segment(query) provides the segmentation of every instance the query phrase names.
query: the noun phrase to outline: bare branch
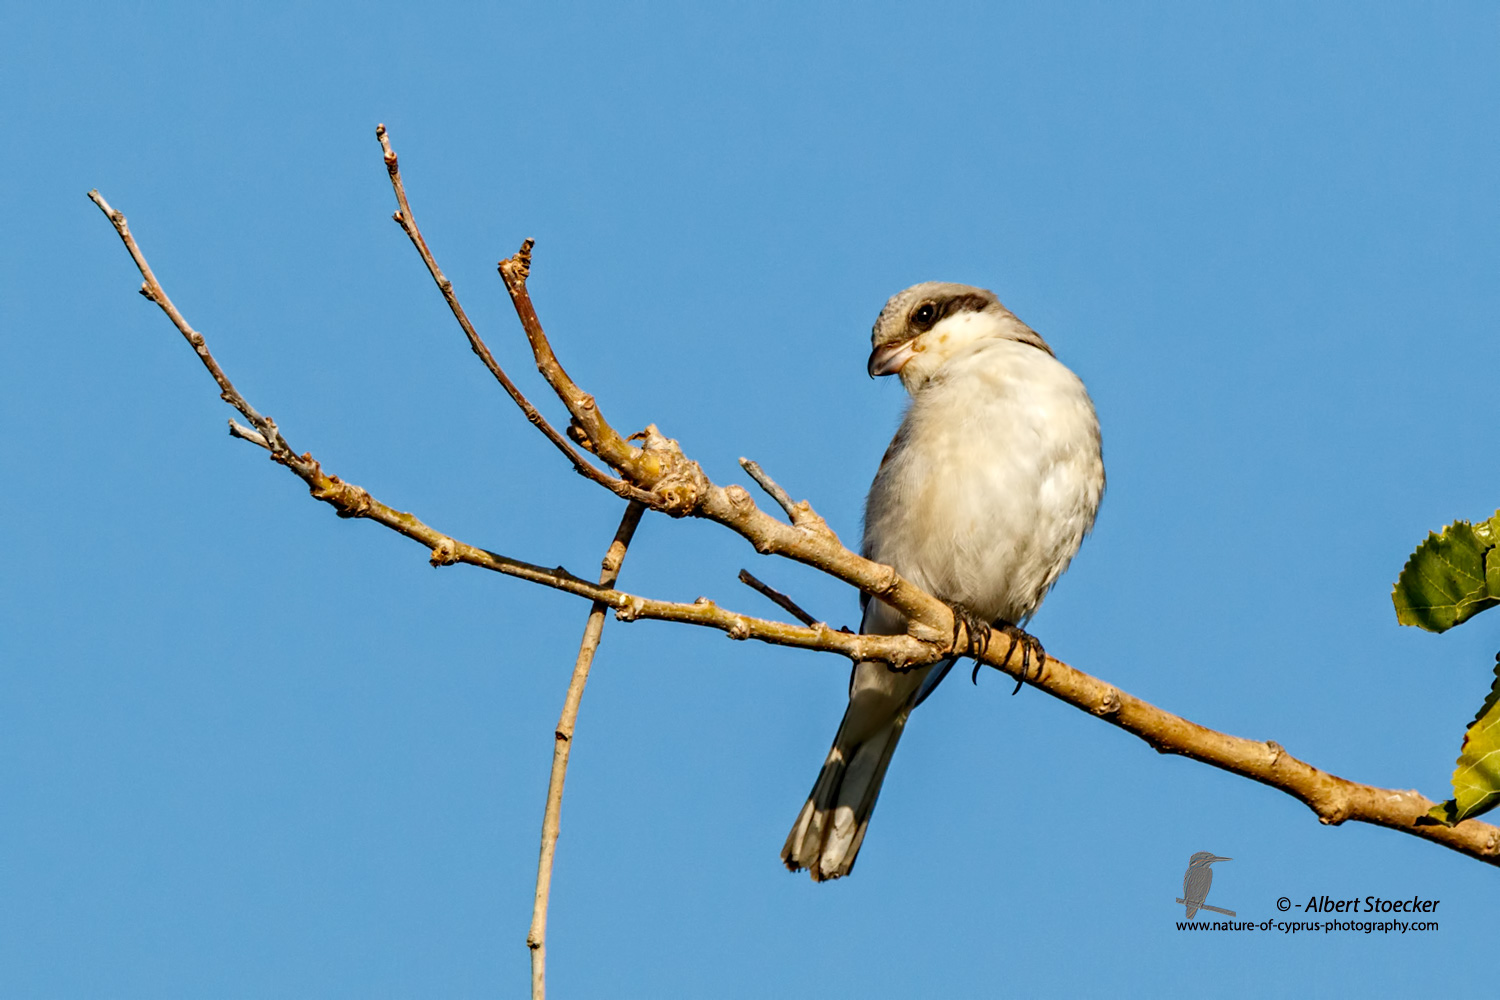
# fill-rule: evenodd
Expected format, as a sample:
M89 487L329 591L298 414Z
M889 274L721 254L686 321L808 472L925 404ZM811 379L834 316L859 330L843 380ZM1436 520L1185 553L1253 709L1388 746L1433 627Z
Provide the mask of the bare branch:
M232 386L207 351L203 338L188 326L157 283L120 215L93 191L90 195L115 225L146 281L143 292L162 308L199 355L229 401L246 417L271 446L272 456L305 480L315 498L331 504L341 516L372 519L429 547L434 565L463 562L575 594L615 609L618 620L649 618L721 629L732 637L836 653L854 660L879 660L897 669L929 663L963 651L951 649L952 612L945 605L891 570L845 549L822 521L788 525L759 510L743 488L715 486L675 443L648 426L642 449L633 447L603 420L594 401L568 378L547 343L525 287L530 249L501 264L501 272L526 331L539 367L596 453L637 487L652 492L650 505L681 517L690 514L723 523L751 541L759 552L781 555L814 566L892 605L911 621L909 636L872 636L838 632L821 623L800 626L737 615L702 598L690 605L651 600L581 580L561 568L549 570L467 545L375 500L366 490L325 474L311 455L295 455L270 419L257 414ZM1218 732L1163 710L1053 658L1046 656L1024 680L1041 690L1141 738L1162 753L1177 753L1276 788L1306 803L1324 824L1335 825L1351 820L1387 827L1439 844L1489 864L1500 865L1500 828L1470 818L1452 827L1416 824L1433 803L1415 791L1398 791L1349 781L1296 759L1276 743L1251 740ZM979 656L978 661L1017 677L1021 665L1000 657L998 644Z
M474 352L531 423L570 460L576 471L624 498L654 505L650 494L603 472L587 461L536 409L502 369L468 318L453 289L452 282L443 274L414 218L400 174L397 155L391 146L385 126L377 125L376 132L399 208L393 216L417 250Z
M90 190L87 195L101 210L112 224L138 268L144 280L139 292L142 296L157 304L193 348L219 387L221 398L235 407L261 434L262 439L274 453L278 446L286 451L290 451L270 420L258 413L236 389L208 351L203 336L189 325L162 288L131 234L126 217L111 207L97 190Z
M90 196L116 227L146 281L147 294L182 332L222 390L221 395L260 428L261 438L269 442L273 458L303 479L313 497L334 507L339 517L368 519L428 547L432 566L464 563L600 602L615 610L617 619L628 622L639 619L671 621L717 629L736 639L753 639L802 648L826 648L854 659L873 659L901 663L929 662L934 656L924 643L905 637L857 636L756 618L725 610L703 598L691 604L654 600L599 586L575 576L560 567L549 569L472 546L431 527L413 515L383 503L361 487L327 473L310 453L295 454L272 419L260 415L234 388L210 352L204 338L187 324L155 279L122 214L113 210L95 190ZM831 647L825 632L836 637ZM235 434L253 442L254 436Z
M764 583L747 570L742 568L737 576L739 580L762 594L792 615L804 624L810 626L818 625L819 621L799 606L788 596Z
M531 954L532 1000L545 1000L546 932L551 880L556 844L560 831L560 814L569 757L581 699L601 637L607 605L596 600L590 610L564 704L555 733L553 758L543 822L533 913L527 941ZM645 509L644 505L632 501L627 507L613 540L602 561L599 583L600 587L612 587L617 578L628 547Z

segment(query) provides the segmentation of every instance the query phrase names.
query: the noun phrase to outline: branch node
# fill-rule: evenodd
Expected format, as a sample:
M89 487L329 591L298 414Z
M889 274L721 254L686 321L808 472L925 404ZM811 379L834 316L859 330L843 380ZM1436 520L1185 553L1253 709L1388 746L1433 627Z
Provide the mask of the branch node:
M592 454L597 454L596 448L586 431L574 418L566 429L566 436Z
M651 492L659 500L659 509L673 517L683 517L696 512L706 492L707 480L698 464L683 457L673 440L657 438L654 442L649 439L645 451L650 452L654 450L653 445L661 441L671 446L662 457L666 471L651 484Z
M1311 804L1321 824L1329 826L1339 826L1349 818L1351 810L1351 800L1346 790L1339 788L1338 790L1319 798Z
M738 511L747 511L754 508L754 502L747 490L736 484L732 484L725 489L725 493L731 504Z
M1164 755L1179 755L1182 753L1181 749L1168 742L1162 737L1153 733L1141 737L1158 753Z
M732 639L739 640L745 640L749 638L751 634L751 630L747 622L739 616L735 617L726 630L726 634Z
M372 499L369 493L362 488L342 481L336 476L327 476L325 485L310 485L310 493L314 498L330 504L335 508L336 515L342 518L360 518L368 516L372 509ZM302 457L305 462L316 465L309 454ZM287 459L283 456L276 456L272 454L286 465Z
M1123 706L1117 689L1111 686L1107 690L1097 706L1092 710L1094 714L1102 718L1118 714Z
M456 543L453 538L445 536L432 548L429 562L434 568L458 563L459 559L456 548Z

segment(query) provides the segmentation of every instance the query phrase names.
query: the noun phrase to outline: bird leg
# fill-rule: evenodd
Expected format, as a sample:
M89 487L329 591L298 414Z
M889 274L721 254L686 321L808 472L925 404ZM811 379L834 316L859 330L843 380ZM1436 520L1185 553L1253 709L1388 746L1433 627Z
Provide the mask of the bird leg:
M991 637L991 626L976 616L968 608L956 603L947 604L953 614L953 632L950 649L956 655L983 656L987 652ZM961 652L960 641L961 636L965 640Z
M1012 695L1018 694L1028 674L1034 654L1039 672L1046 659L1045 650L1038 639L1018 626L1002 620L997 620L992 627L1002 632L1010 639L1003 662L1008 664L1018 645L1021 645L1022 659L1021 669ZM970 682L977 684L977 676L981 665L977 660Z

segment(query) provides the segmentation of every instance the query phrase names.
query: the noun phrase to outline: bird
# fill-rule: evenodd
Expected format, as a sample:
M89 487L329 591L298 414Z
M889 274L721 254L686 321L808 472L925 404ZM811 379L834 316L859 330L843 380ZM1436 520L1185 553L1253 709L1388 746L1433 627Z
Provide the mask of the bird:
M1099 421L1083 382L1056 358L1049 344L985 289L951 282L921 282L889 298L873 326L867 371L871 377L898 375L911 400L879 467L866 499L862 554L893 569L955 610L955 650L959 618L968 623L972 653L976 626L992 624L1035 644L1022 629L1067 567L1093 525L1105 487ZM857 662L852 669L848 706L818 777L784 844L781 861L792 871L806 869L819 882L850 874L860 849L888 767L910 714L948 674L955 657L902 671L879 661ZM883 635L905 634L908 624L902 613L864 594L861 633Z
M1178 901L1185 904L1186 918L1191 919L1201 907L1234 916L1232 912L1208 906L1205 901L1213 881L1212 863L1233 860L1229 858L1216 856L1210 852L1197 852L1192 855L1183 879L1183 898Z

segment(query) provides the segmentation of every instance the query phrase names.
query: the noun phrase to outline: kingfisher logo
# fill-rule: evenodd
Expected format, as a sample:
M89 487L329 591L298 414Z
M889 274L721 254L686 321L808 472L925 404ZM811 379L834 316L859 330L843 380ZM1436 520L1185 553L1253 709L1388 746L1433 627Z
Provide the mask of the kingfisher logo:
M1235 911L1210 905L1206 902L1213 880L1212 864L1233 860L1230 858L1217 856L1210 852L1200 851L1191 856L1184 876L1182 897L1176 899L1176 902L1185 906L1187 919L1192 919L1201 909L1231 917L1237 916Z
M1339 919L1342 914L1430 914L1436 912L1441 901L1415 893L1399 899L1376 896L1337 898L1325 893L1309 895L1306 903L1295 903L1284 894L1275 901L1275 908L1283 914L1295 908L1315 917L1334 914L1334 919L1294 919L1238 920L1236 911L1207 902L1214 878L1214 865L1234 860L1202 850L1191 855L1183 878L1182 893L1174 902L1184 906L1186 919L1176 920L1176 930L1191 932L1279 932L1284 935L1345 933L1384 934L1439 931L1438 921L1404 921L1393 919Z

